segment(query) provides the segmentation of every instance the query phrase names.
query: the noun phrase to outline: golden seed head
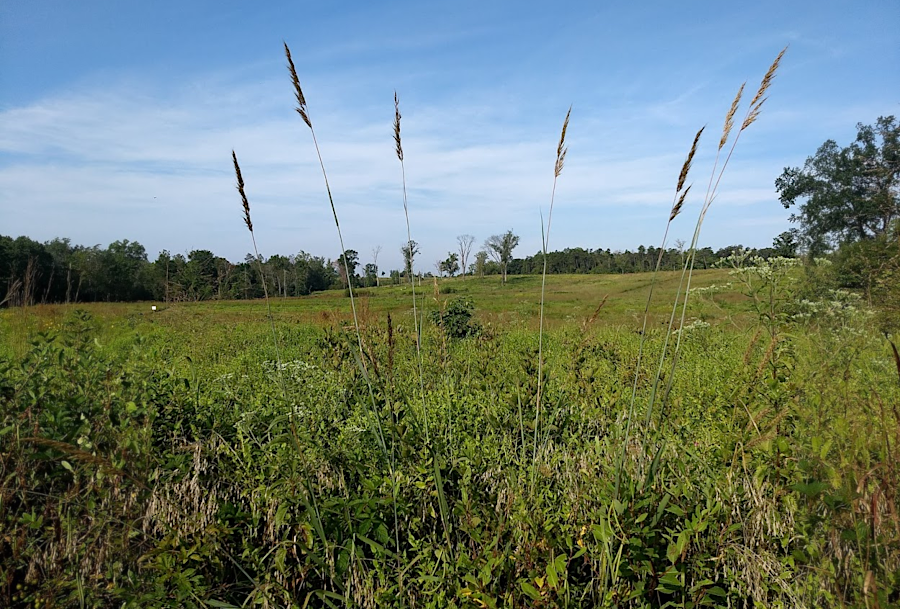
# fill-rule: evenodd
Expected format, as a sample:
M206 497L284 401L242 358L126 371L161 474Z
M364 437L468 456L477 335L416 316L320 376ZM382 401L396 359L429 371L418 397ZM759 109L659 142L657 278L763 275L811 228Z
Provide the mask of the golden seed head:
M572 107L570 106L563 124L557 151L557 157L554 171L555 177L559 177L563 168L567 152L567 148L565 144L565 139Z
M761 108L767 99L765 95L775 76L780 65L780 62L788 48L786 46L778 55L761 81L760 86L750 105L750 109L740 129L743 130L750 126L759 116Z
M734 99L727 115L722 134L719 144L718 149L721 150L727 141L734 124L734 117L739 105L746 82L744 82L739 89L738 93Z

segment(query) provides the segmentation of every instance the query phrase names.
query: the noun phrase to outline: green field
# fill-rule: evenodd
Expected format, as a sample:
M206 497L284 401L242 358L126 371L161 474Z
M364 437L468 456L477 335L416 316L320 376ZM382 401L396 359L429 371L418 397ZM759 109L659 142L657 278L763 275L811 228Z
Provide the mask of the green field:
M548 276L545 333L539 347L540 276L445 279L416 288L424 324L418 350L409 285L359 290L356 301L361 333L355 334L349 299L342 291L271 301L272 325L264 301L178 303L101 304L0 309L0 605L39 607L319 607L701 607L888 607L900 603L900 458L900 385L890 346L858 299L840 292L813 300L798 276L748 289L724 270L695 271L692 287L733 285L692 295L683 328L670 334L666 358L661 359L680 273L660 273L644 334L644 310L652 274ZM473 336L459 340L431 321L432 312L447 312L455 299L474 303Z

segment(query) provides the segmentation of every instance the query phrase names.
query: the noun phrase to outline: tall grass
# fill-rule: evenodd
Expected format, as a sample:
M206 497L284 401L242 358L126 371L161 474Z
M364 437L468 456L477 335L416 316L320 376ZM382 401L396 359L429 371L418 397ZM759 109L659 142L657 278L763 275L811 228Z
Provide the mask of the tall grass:
M765 74L755 95L749 105L744 119L733 140L723 163L719 168L720 155L730 136L734 126L734 118L740 103L745 84L741 85L726 116L702 207L695 228L683 270L682 277L670 317L666 339L647 409L646 426L651 423L655 398L668 343L674 328L673 322L679 303L682 284L684 287L679 328L684 327L690 293L690 289L699 237L705 216L717 196L720 183L735 150L741 135L759 116L762 106L767 99L766 95L776 74L787 47L779 53ZM683 334L679 331L669 370L669 378L660 408L662 417L672 386L674 370L677 366Z
M412 248L413 241L411 236L404 156L401 134L401 116L398 96L395 90L394 97L394 112L393 132L395 144L395 151L401 167L403 205L407 236L407 245L409 249L410 265L410 275L412 295L414 328L416 341L416 350L423 418L425 429L426 441L430 442L430 430L427 410L425 402L424 375L423 371L421 342L422 336L421 321L418 314L417 303L415 275L413 271L413 253Z
M697 248L702 226L707 213L718 193L719 186L737 145L741 133L758 119L767 92L774 78L787 47L777 55L763 78L756 94L750 103L743 121L720 168L720 156L734 128L734 119L739 106L746 83L741 85L726 115L712 168L708 185L683 267L678 289L674 300L656 370L647 404L641 453L646 455L659 385L667 359L670 363L667 384L661 400L659 426L663 423L664 409L673 384L683 336L683 332L676 332L675 317L680 306L681 312L678 328L684 327ZM640 366L655 278L659 271L660 257L652 277L641 333L642 337L628 412L625 436L616 473L616 496L619 494L625 461L625 456L633 427L634 407L636 399L638 382L641 372ZM679 174L673 205L665 229L661 250L665 247L666 239L672 222L679 214L691 187L684 188L704 127L697 132L690 150ZM662 448L660 444L650 465L650 471L646 474L652 478ZM669 342L676 335L674 351L669 355Z
M565 140L572 109L571 105L565 117L561 130L554 166L554 173L546 229L541 219L543 265L541 283L541 294L539 316L539 327L538 370L534 432L533 460L536 465L538 454L538 442L542 405L543 373L544 368L543 353L544 321L544 312L549 240L557 183L563 169L568 149Z
M435 489L443 529L449 552L452 557L452 544L450 538L450 515L443 482L439 457L431 438L425 392L422 350L422 321L418 314L415 284L413 241L411 235L408 204L404 156L401 133L401 116L399 104L399 98L395 90L394 97L394 111L393 134L395 145L395 151L401 166L403 204L407 233L407 244L409 256L409 272L411 281L417 369L424 427L426 448L430 452Z

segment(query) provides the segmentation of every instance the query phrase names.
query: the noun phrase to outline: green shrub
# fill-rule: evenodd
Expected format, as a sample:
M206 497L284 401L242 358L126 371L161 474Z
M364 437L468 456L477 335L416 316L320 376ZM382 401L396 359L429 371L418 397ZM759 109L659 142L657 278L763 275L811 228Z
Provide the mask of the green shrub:
M468 298L459 297L450 301L444 311L431 311L431 318L434 323L441 328L447 337L454 339L460 339L475 335L480 332L480 325L472 320L474 309L474 303Z

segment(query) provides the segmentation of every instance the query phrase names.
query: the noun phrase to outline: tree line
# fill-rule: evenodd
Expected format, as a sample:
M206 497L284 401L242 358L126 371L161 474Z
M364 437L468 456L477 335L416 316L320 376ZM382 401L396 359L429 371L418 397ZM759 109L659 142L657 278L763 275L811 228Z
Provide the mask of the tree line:
M291 256L277 255L257 259L249 253L242 262L234 263L208 250L194 250L185 255L163 251L151 262L144 246L135 241L123 240L113 242L107 247L74 245L68 238L58 238L42 243L24 236L16 238L0 235L0 304L7 306L25 306L42 303L64 303L149 300L175 302L221 299L253 299L265 296L292 297L330 289L347 288L348 280L356 287L373 287L385 284L400 284L410 277L420 246L414 241L401 247L405 265L402 270L380 271L377 262L380 246L373 250L373 261L361 266L358 252L350 249L333 260L303 252ZM463 235L459 241L465 251L449 253L448 258L436 265L434 274L453 276L465 269L465 274L477 276L538 274L544 269L542 252L523 258L513 258L511 253L519 238L509 231L503 235L490 238L469 264L474 237ZM659 254L658 248L640 246L635 251L625 250L570 248L548 253L548 273L632 273L652 270ZM730 246L716 251L706 248L698 251L697 263L700 268L708 267L742 246ZM680 268L685 252L679 247L663 251L663 268ZM767 248L759 253L766 255L777 253L792 255L791 251ZM416 275L432 276L430 270ZM491 242L498 246L489 253Z
M244 299L261 298L267 289L270 295L297 296L328 289L340 283L338 273L332 261L303 252L290 256L276 255L259 261L249 254L242 262L234 263L207 250L195 250L185 255L162 251L154 261L149 261L144 246L134 241L115 241L107 247L73 245L69 239L59 238L43 243L24 236L15 238L0 235L0 304L8 306L25 306L41 303L62 303L153 300L171 302L217 299Z

